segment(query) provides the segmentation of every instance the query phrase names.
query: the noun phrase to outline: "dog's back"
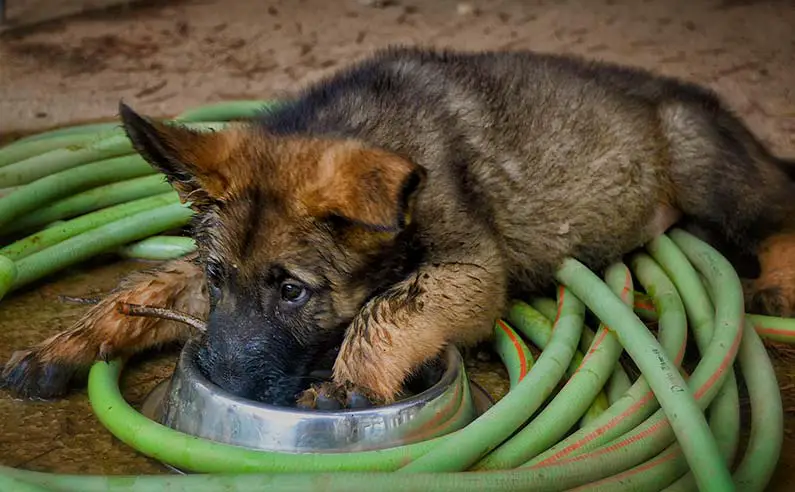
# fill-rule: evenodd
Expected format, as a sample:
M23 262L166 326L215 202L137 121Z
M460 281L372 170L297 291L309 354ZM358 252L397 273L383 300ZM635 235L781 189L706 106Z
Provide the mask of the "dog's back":
M698 195L715 195L715 186L728 189L717 195L758 197L759 193L737 178L736 163L713 162L723 152L757 155L761 161L776 162L721 105L714 95L700 87L630 68L585 61L577 58L524 52L459 53L393 47L309 88L292 102L262 119L269 132L357 139L405 156L429 170L428 191L420 196L416 216L441 257L449 249L476 242L493 243L507 259L512 278L529 288L546 279L563 256L574 256L598 269L670 226L678 216L674 209L706 215L706 222L723 228L735 239L746 232L746 224L735 224L717 204L699 203ZM778 179L774 170L762 165L760 173ZM765 217L780 223L780 210ZM688 185L697 188L684 194L678 189ZM692 179L705 174L716 180Z

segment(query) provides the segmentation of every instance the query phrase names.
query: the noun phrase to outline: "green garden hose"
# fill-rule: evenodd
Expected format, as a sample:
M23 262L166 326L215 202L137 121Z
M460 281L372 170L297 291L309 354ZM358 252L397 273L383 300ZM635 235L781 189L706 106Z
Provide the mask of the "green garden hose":
M656 410L659 406L646 379L642 375L607 411L592 422L530 461L531 465L548 464L599 447L615 439L638 426ZM640 281L652 294L660 312L659 339L663 349L678 368L683 359L687 328L684 309L672 284L664 275L648 276L636 271Z
M572 289L600 319L615 330L622 344L647 379L662 408L658 415L666 416L695 474L700 490L729 490L733 487L730 473L721 456L704 416L692 393L687 390L687 384L656 340L629 307L620 302L618 298L609 295L604 286L594 274L575 259L567 259L557 274L558 280ZM732 365L739 343L739 336L732 336L731 340L737 340L737 346L732 345L728 354L720 359L721 364ZM699 367L706 367L707 353ZM690 382L697 381L695 372ZM724 347L715 346L722 352Z
M104 225L110 221L122 219L136 213L179 202L178 197L172 193L166 193L161 195L127 202L84 215L68 221L52 226L0 249L0 254L12 260L17 261L47 248L58 244L65 240Z
M560 380L573 355L583 327L584 307L581 301L562 286L559 290L559 307L557 320L549 343L537 361L534 368L523 381L500 402L467 427L416 460L403 467L398 471L416 473L425 472L460 471L465 470L496 448L519 428L546 400Z
M53 202L7 224L0 230L0 234L6 235L23 231L31 231L57 221L72 218L79 215L134 200L164 193L176 194L162 174L153 174L96 187L69 197Z
M152 236L137 242L125 245L118 249L117 252L122 258L129 258L149 260L168 260L185 256L195 251L196 249L195 243L187 238L178 236Z
M541 350L545 349L552 334L553 328L553 323L557 317L557 302L550 300L554 304L550 314L542 312L521 301L514 301L511 305L507 316L509 323L518 322L523 328L522 333L537 347ZM577 371L585 357L583 352L587 353L590 346L595 337L594 333L585 325L580 340L580 350L576 350L565 372L566 379L572 377ZM588 343L582 342L589 339Z
M90 132L88 133L80 133L57 135L39 140L34 140L26 142L18 141L11 144L0 150L0 167L8 166L11 164L22 162L30 162L26 160L51 151L70 148L81 148L101 138ZM119 135L124 135L119 128L115 133Z
M507 442L491 453L474 466L473 470L513 468L534 457L558 441L577 421L585 412L606 382L621 353L621 345L607 327L601 326L594 341L576 372L570 377L566 384L544 410ZM631 293L632 287L630 271L621 263L608 268L606 276L608 284L615 295L628 305L632 305Z
M12 260L4 256L0 256L0 298L4 297L7 294L14 282L17 274L17 270L16 263Z
M700 280L699 274L688 261L684 253L667 237L660 237L650 243L648 248L653 256L658 259L663 269L669 271L689 308L688 313L694 328L693 332L697 347L703 353L714 335L714 309L706 289ZM716 397L711 409L711 427L727 463L732 463L739 438L739 397L734 373L729 372L727 380ZM666 489L670 492L695 489L693 476L688 474Z
M65 170L42 178L7 195L0 198L0 227L48 202L91 187L121 180L153 174L153 169L149 166L139 156L124 156L87 164L77 168Z
M759 315L747 314L746 317L752 324L759 335L772 341L780 342L790 344L795 344L795 318L783 318Z
M106 136L110 136L110 132L116 131L123 134L119 123L115 121L113 122L103 122L74 125L50 130L30 135L20 138L5 146L2 150L10 150L22 146L26 146L33 142L42 142L46 140L53 140L61 137L73 135L86 135L90 137L92 141ZM62 145L65 147L69 145Z
M260 112L265 109L274 107L278 102L273 101L251 100L237 100L239 101L224 102L205 105L200 107L187 110L175 118L175 121L184 122L228 121L244 119L256 116Z
M562 490L556 484L564 477L569 477L572 470L563 470L559 473L550 473L542 468L541 472L523 471L459 474L454 473L407 475L416 477L419 481L390 478L380 479L381 475L369 473L361 475L348 473L327 475L315 474L315 482L302 475L254 475L211 477L205 485L184 477L107 478L103 477L60 477L56 480L52 475L43 474L35 476L35 482L62 490L136 490L128 487L134 484L138 486L137 490L147 490L163 488L167 483L175 490L209 490L223 485L235 490L315 490L311 484L322 484L325 490L368 490L374 487L394 490L524 490L531 486L535 490ZM92 401L101 401L105 405L118 404L122 407L126 406L113 379L118 376L118 364L115 371L106 383L111 383L105 388L114 393L101 398L92 393ZM95 383L110 366L103 363L94 366L90 389L93 393L96 389ZM119 415L119 423L135 415L135 411L127 406L128 415ZM660 469L653 466L660 460L652 460L645 469L653 471ZM590 468L598 468L603 464L597 460L590 462ZM157 425L140 416L143 425ZM154 445L161 448L164 441L160 441ZM309 455L313 458L328 455ZM225 453L217 453L216 457L222 457ZM482 477L471 477L471 475L482 475ZM183 436L192 441L197 439Z
M192 217L192 211L187 206L178 202L142 211L92 229L25 257L16 262L17 274L12 288L16 289L65 268L114 249L123 244L146 237L159 232L186 225Z
M104 138L93 141L86 145L77 145L59 148L8 165L0 168L0 187L7 187L27 184L40 178L84 164L96 161L100 159L107 159L133 154L132 144L123 133L119 133L109 138Z
M92 151L104 152L104 157L110 157L114 154L132 153L132 149L124 139L124 133L118 122L107 122L80 125L48 131L21 138L0 149L0 168L14 163L20 169L40 162L46 168L48 162L59 161L60 167L49 168L50 171L70 165L71 160L78 156L73 155L68 159L58 159L69 153ZM186 123L201 123L211 121L226 121L254 116L258 112L274 103L264 101L235 101L209 105L189 110L176 117L175 121ZM60 153L31 161L26 160L58 149ZM21 177L23 181L36 174L47 175L35 172ZM0 179L6 175L0 173Z
M613 403L630 388L631 382L620 362L617 362L605 388L599 392L586 413L580 421L580 425L586 425L603 413ZM577 370L585 357L583 354L588 352L596 336L594 332L586 325L583 330L578 350L575 354L566 372L567 378L572 376ZM557 308L554 300L547 298L534 298L531 303L532 307L552 322L555 318ZM515 302L509 313L516 313L520 311L524 303ZM544 346L536 344L542 351ZM537 325L541 328L546 328L546 325ZM544 337L548 339L549 333L545 333ZM547 331L551 332L551 324L549 326ZM532 335L527 335L532 339Z
M620 363L616 363L616 365L607 386L607 393L613 393L613 398L609 401L612 403L627 391L632 384L626 372ZM596 335L587 325L584 330L579 346L580 350L574 354L574 361L577 365L570 366L567 372L568 377L575 372L584 357L583 353L587 353ZM539 297L531 300L531 306L540 313L550 320L554 320L556 316L557 305L555 301L549 298ZM626 292L627 296L635 298L635 304L637 307L637 298L642 294L635 291L631 292ZM512 313L524 303L516 302L511 310ZM654 307L649 307L653 311Z
M467 427L450 434L415 444L371 452L292 454L257 451L218 443L183 434L147 419L123 400L118 383L123 361L96 362L89 375L89 398L98 420L115 436L147 456L202 475L109 477L48 474L0 467L0 490L34 491L271 490L487 491L634 490L763 490L771 478L782 444L783 410L775 374L759 336L795 344L795 320L744 314L740 282L730 264L708 245L676 229L650 242L645 253L634 254L628 267L620 263L609 267L604 281L575 260L567 260L558 271L558 299L515 300L506 318L495 323L493 345L509 374L510 392ZM18 187L0 199L0 235L24 232L29 235L0 249L0 296L99 254L154 260L178 258L196 250L190 238L162 235L189 222L192 212L130 146L117 124L102 123L57 130L25 138L0 149L0 187ZM239 101L190 110L175 118L196 128L216 128L230 120L248 117L272 102ZM739 411L735 359L747 386L752 408L751 436L737 467L731 467L739 448ZM681 372L689 325L702 358L690 376ZM642 373L634 384L617 360L625 349ZM583 324L587 308L602 322L596 334ZM524 341L525 337L542 351L536 361ZM658 324L656 339L640 319ZM643 290L635 291L633 275Z
M780 455L783 436L783 412L781 396L774 369L763 344L750 322L746 320L744 340L738 355L749 392L752 410L751 434L746 453L734 473L735 480L740 490L763 490L767 485L774 472Z
M516 331L503 320L499 320L495 323L494 336L494 347L496 352L502 361L508 373L509 379L509 387L513 390L525 377L534 364L534 359L530 350Z

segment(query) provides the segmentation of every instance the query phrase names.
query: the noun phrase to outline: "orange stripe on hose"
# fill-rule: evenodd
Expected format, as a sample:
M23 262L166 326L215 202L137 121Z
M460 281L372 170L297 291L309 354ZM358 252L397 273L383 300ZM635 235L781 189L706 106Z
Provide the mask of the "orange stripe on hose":
M653 392L649 391L637 402L621 414L607 422L606 424L596 429L579 440L538 464L537 466L544 465L556 461L572 452L577 450L600 435L613 428L622 420L636 411L653 397ZM581 364L577 369L576 373L585 362L602 342L606 336L610 328L604 325L605 329L601 333L600 337L592 343L592 347L584 358ZM631 285L631 275L628 269L626 271L625 284L622 290L621 296L625 302L629 300L625 297L629 294Z
M502 320L497 320L498 325L506 334L512 342L519 357L520 365L519 381L521 381L526 375L528 371L527 360L521 344L515 333L509 328L505 324Z
M578 441L568 446L552 456L533 466L534 467L546 466L581 448L591 441L613 428L622 420L638 410L640 408L651 400L654 396L653 392L649 391L643 395L643 397L621 414L612 419L607 423L588 434Z
M647 303L642 300L639 300L634 302L634 308L636 309L640 309L650 311L654 311L655 309L654 305L650 303Z
M762 327L754 325L755 331L760 334L782 335L785 336L795 337L795 333L793 330L776 328L772 328Z
M738 330L734 340L729 350L717 370L710 377L694 394L695 398L698 399L715 384L715 383L726 371L728 367L733 363L734 357L737 353L742 337L742 329Z
M627 303L629 299L628 296L632 289L631 288L632 283L631 280L631 274L629 269L625 269L625 283L620 296L623 301Z
M576 375L579 371L585 364L588 360L599 347L602 343L609 332L609 328L605 327L606 329L601 331L597 339L593 341L591 347L587 353L583 358L580 364L577 368L572 376Z
M578 461L591 456L595 456L603 454L619 449L648 436L670 425L669 419L664 419L638 435L628 438L609 447L600 449L596 451L565 460L551 462L560 455L567 454L583 445L595 437L603 432L596 431L577 443L574 444L552 457L540 463L533 466L533 468L544 466L552 466L574 461ZM712 387L721 375L725 372L738 348L742 337L742 330L738 332L729 351L717 369L703 385L694 393L694 397L698 400Z
M680 453L676 448L660 455L658 457L632 469L593 483L583 485L569 490L569 492L590 490L597 485L603 485L621 481L632 476L664 464L680 456Z
M549 466L553 467L575 462L586 460L616 451L629 445L649 437L664 428L669 422L667 419L656 423L640 433L626 439L610 446L602 448L567 459L560 460L550 463L543 462L532 466L529 468L541 468Z

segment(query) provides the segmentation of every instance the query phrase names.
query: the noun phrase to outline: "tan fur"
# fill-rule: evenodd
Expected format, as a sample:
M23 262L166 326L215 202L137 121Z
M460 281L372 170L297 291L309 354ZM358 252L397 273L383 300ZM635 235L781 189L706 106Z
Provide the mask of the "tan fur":
M361 144L345 142L341 143L302 142L298 145L315 145L321 148L315 172L310 172L302 182L302 188L297 199L306 205L309 213L317 217L322 217L330 213L335 213L360 223L383 229L396 230L400 221L405 218L400 213L409 211L399 209L398 205L404 199L401 195L404 186L411 173L418 172L424 174L419 167L393 154L379 150L362 148ZM373 187L373 176L377 177L381 186Z
M244 173L239 168L234 172L229 171L235 168L229 164L251 157L250 149L247 145L248 132L240 125L232 123L222 131L195 131L179 125L147 119L162 145L175 155L179 155L183 160L192 174L197 186L188 187L179 181L172 182L176 190L182 195L183 199L201 202L207 198L219 199L244 187L252 177Z
M746 296L747 302L752 308L761 312L776 312L788 317L795 316L795 233L772 236L761 245L759 256L760 270L760 276L747 284Z
M383 402L391 402L401 390L403 381L423 362L438 354L450 343L472 345L490 336L489 322L499 316L504 301L500 259L486 253L491 260L481 265L454 262L423 268L412 278L395 285L390 292L371 301L364 307L349 327L334 368L334 377L337 382L349 381L360 387L372 390ZM472 280L463 283L462 278Z
M202 270L192 261L179 260L166 265L154 272L145 272L132 275L114 292L89 309L81 319L70 329L52 336L32 349L15 352L7 368L27 358L33 358L42 364L54 363L69 367L85 366L96 360L134 354L140 351L176 341L184 341L190 333L185 325L166 320L138 317L127 317L116 311L119 302L158 306L171 306L196 316L206 317L206 293Z

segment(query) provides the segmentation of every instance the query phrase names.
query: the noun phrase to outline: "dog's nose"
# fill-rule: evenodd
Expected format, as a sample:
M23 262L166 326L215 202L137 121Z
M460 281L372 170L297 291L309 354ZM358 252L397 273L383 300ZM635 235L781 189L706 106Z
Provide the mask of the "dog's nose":
M299 385L308 379L291 378L285 377L276 371L265 369L259 363L252 365L251 360L239 354L230 354L224 351L218 351L212 346L203 345L198 352L197 366L204 376L212 383L226 392L243 399L264 402L272 405L283 406L291 406L295 404L295 394L300 390Z
M239 365L232 361L216 350L204 345L199 349L197 361L197 365L206 378L219 387L232 394L244 398L250 398L250 389L246 383L246 379L239 369Z

